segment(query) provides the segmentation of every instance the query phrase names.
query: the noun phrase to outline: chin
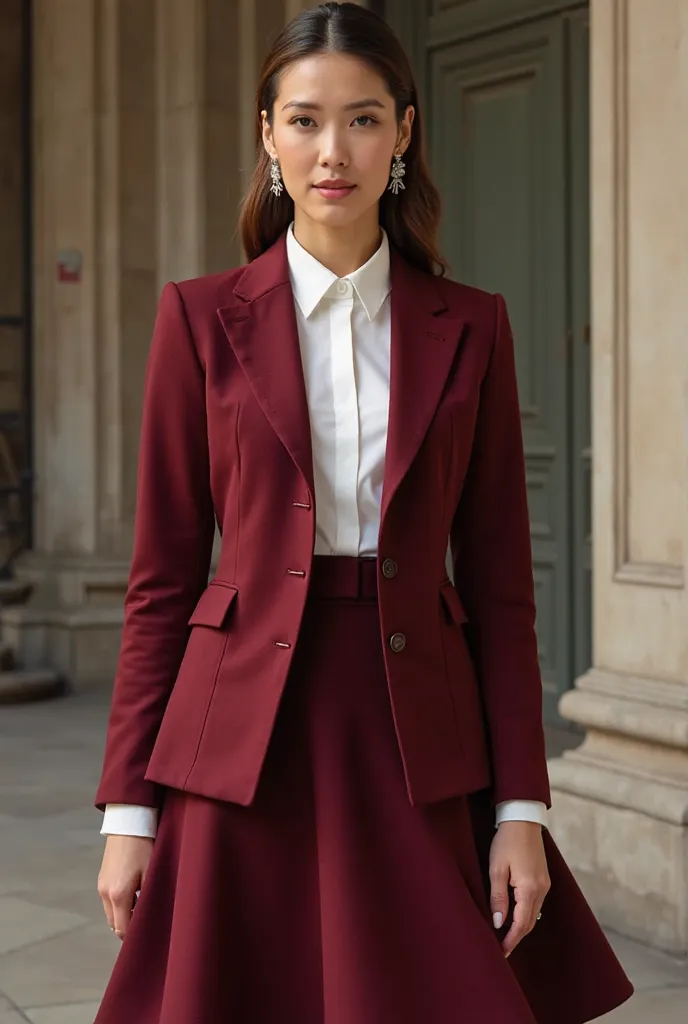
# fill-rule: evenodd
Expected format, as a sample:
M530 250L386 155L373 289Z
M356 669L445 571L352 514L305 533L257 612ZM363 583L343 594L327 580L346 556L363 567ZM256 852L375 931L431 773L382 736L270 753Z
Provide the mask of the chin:
M357 208L346 208L346 201L338 201L327 207L321 206L318 210L311 209L307 209L307 214L312 221L323 226L332 227L347 227L359 220L363 215L365 211Z

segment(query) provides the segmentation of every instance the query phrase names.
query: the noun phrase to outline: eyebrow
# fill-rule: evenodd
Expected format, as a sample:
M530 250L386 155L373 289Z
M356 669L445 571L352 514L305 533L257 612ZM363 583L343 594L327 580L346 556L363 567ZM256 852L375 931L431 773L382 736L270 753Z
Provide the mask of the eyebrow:
M384 109L384 104L379 100L374 98L361 99L345 105L342 109L348 111L359 109L366 107L374 107ZM292 108L320 111L323 109L322 105L316 102L293 100L286 104L282 109L285 110Z

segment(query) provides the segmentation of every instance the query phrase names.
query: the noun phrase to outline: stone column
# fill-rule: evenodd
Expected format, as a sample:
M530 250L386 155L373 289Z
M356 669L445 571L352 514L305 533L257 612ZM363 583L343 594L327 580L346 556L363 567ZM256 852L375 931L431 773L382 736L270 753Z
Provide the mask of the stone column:
M3 630L24 666L50 665L76 681L108 674L118 645L122 595L128 570L141 381L156 296L156 196L154 16L151 6L128 0L75 0L66 6L40 0L34 4L34 170L35 248L34 361L36 468L34 548L16 565L16 575L34 584L31 603L4 611ZM78 271L74 280L61 280L57 266L63 253L76 254Z
M242 186L238 140L244 115L239 90L244 41L240 28L239 5L221 0L157 0L157 96L159 117L157 127L158 157L158 291L168 280L178 280L227 268L240 260L240 250L235 235L236 216Z
M34 584L30 603L3 611L3 633L25 667L55 666L75 684L110 681L118 650L133 531L136 472L144 371L159 291L166 281L228 268L242 259L234 229L242 181L239 129L245 118L239 96L242 45L236 5L220 0L168 0L142 4L135 0L75 0L67 5L35 0L34 21L35 110L35 350L36 524L34 547L16 565L17 576ZM80 279L67 283L57 279L58 254L67 250L81 257Z
M583 746L550 763L553 792L552 830L602 921L621 932L674 952L688 953L688 606L685 565L688 548L688 296L686 281L688 225L688 9L687 0L664 0L661 16L643 0L594 0L592 7L592 229L594 536L594 666L560 702L563 716L587 729Z

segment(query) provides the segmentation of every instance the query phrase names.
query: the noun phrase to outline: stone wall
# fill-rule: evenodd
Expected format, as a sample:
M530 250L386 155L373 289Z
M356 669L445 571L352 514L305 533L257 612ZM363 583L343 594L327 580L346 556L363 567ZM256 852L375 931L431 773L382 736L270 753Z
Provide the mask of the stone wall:
M663 0L661 14L643 0L592 0L592 225L594 544L594 666L561 701L562 715L588 729L582 747L550 765L555 798L551 826L604 923L672 951L688 953L688 603L685 566L688 547L688 292L688 0Z

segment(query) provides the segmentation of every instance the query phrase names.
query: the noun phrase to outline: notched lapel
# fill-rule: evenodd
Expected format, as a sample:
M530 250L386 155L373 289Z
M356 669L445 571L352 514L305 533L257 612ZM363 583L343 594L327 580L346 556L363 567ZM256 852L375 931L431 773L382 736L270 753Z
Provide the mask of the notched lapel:
M467 324L463 316L449 307L438 280L411 267L393 248L391 254L391 334L389 411L386 454L381 507L382 521L396 491L419 449L438 406Z
M311 426L284 235L272 248L247 266L234 287L234 302L217 310L220 321L259 405L314 495L314 480ZM439 281L413 268L391 247L391 332L389 412L381 511L381 520L421 445L439 403L467 323L462 315L448 305Z
M289 278L285 241L283 236L274 246L247 266L234 288L235 302L218 310L218 315L239 363L263 412L304 478L310 492L314 496L314 478L311 429L293 296Z

